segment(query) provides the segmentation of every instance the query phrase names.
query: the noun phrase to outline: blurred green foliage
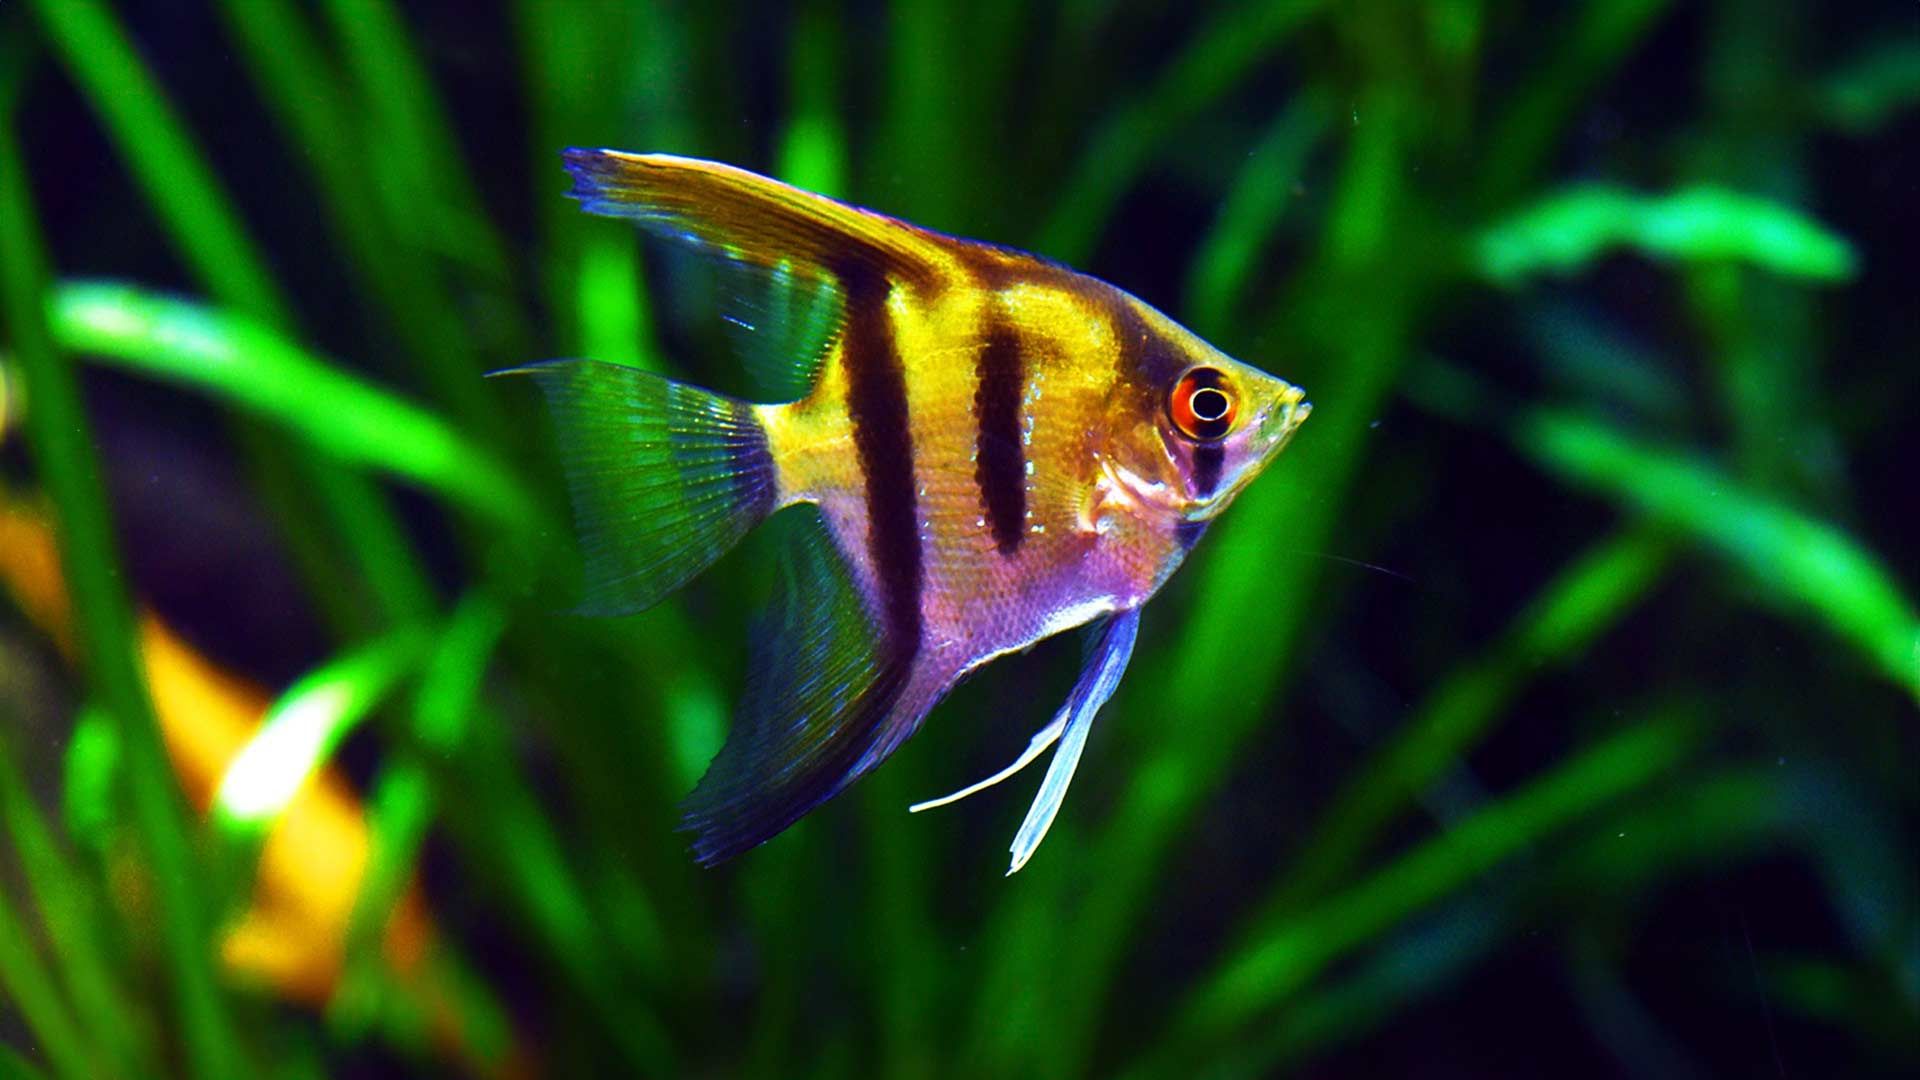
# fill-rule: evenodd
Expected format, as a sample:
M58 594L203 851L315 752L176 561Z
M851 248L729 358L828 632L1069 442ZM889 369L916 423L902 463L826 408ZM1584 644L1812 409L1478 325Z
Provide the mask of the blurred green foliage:
M1912 203L1920 28L1900 4L1845 20L1815 4L1591 0L1557 9L1489 2L979 3L609 4L528 0L482 16L375 0L215 0L180 35L138 5L39 0L0 11L0 440L57 523L81 659L52 735L27 720L50 707L14 671L21 634L0 636L0 1074L233 1076L388 1068L729 1075L1052 1076L1441 1071L1910 1074L1920 1063L1920 889L1915 874L1920 633L1913 534L1915 224ZM715 156L936 227L1035 249L1130 287L1238 354L1308 388L1315 418L1146 613L1142 643L1045 852L1013 880L995 870L1020 798L908 819L904 807L1003 758L1063 690L1070 649L1043 648L966 686L886 768L733 868L703 872L683 852L672 810L721 741L766 560L753 544L685 596L631 620L568 617L566 516L538 411L481 373L545 356L588 355L736 388L701 271L563 199L560 146L599 145ZM169 772L137 650L142 528L194 536L196 507L160 525L121 512L114 433L154 420L85 406L101 371L224 421L196 436L240 466L225 502L270 522L324 645L302 651L209 821L192 819ZM247 905L260 826L319 768L351 774L371 829L339 983L318 1020L221 971L217 937ZM446 1017L422 1009L380 957L381 929L417 879L439 919ZM227 595L162 613L188 630L254 602L236 569ZM1435 1034L1457 1026L1521 1049L1476 1057Z

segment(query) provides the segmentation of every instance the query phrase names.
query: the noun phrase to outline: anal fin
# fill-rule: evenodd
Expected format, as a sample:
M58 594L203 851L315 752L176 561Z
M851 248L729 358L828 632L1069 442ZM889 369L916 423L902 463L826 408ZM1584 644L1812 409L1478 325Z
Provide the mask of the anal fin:
M683 806L683 830L693 833L693 854L704 865L720 863L768 840L878 764L914 730L934 700L913 681L916 643L890 641L860 594L817 509L806 505L777 514L770 527L789 531L773 601L757 629L748 683L726 743Z

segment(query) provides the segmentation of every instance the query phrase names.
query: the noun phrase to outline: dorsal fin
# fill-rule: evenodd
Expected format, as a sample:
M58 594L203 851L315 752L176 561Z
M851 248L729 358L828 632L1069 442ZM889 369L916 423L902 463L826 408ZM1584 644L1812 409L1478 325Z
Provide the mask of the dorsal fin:
M925 289L954 265L953 240L903 222L798 189L755 173L714 162L664 155L577 148L564 151L565 166L576 182L572 194L588 212L631 220L659 239L684 245L714 261L730 278L722 281L722 317L756 384L778 398L798 398L810 386L819 361L844 321L844 277L854 272Z
M913 683L913 647L890 640L861 596L846 564L828 534L817 507L802 506L776 514L769 527L788 531L774 599L757 630L747 685L725 745L684 804L683 829L694 834L693 849L698 861L711 866L765 842L878 764L916 728L933 699Z

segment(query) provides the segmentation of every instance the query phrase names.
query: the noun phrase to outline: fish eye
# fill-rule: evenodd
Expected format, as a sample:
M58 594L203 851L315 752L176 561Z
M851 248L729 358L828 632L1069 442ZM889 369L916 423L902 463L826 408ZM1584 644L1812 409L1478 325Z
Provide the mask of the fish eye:
M1176 427L1187 437L1200 441L1213 441L1225 436L1231 428L1237 411L1236 397L1224 374L1213 368L1196 368L1183 375L1171 392L1168 404L1169 414Z

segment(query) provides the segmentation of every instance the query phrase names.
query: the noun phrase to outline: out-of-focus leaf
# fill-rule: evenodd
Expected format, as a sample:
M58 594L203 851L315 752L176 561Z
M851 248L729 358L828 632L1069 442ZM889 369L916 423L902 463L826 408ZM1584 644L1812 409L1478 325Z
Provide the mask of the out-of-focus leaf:
M213 802L214 817L232 832L249 833L265 829L312 774L322 767L338 743L422 658L429 639L422 630L402 630L328 663L299 680L275 701L255 734L226 767Z
M1615 0L1563 6L1570 25L1553 35L1554 49L1538 58L1535 73L1525 85L1507 96L1484 159L1477 167L1487 206L1500 206L1528 191L1593 88L1613 73L1671 6L1673 0Z
M1470 254L1476 272L1498 285L1513 286L1535 275L1576 273L1615 249L1631 249L1654 259L1682 261L1743 261L1780 274L1825 282L1845 281L1855 273L1856 257L1848 241L1797 210L1767 200L1714 187L1698 187L1663 196L1648 196L1611 186L1593 185L1562 191L1483 231L1474 243Z
M117 811L114 790L122 764L120 743L110 717L92 707L83 710L76 720L65 757L63 810L67 831L81 843L98 849L106 842Z
M143 63L110 7L95 0L37 0L34 6L62 58L113 135L115 148L127 159L134 176L196 274L213 292L256 317L284 324L289 309L257 249L251 244L227 194L193 143L190 134Z
M75 862L68 857L17 768L5 740L0 737L0 815L8 841L18 857L60 967L60 980L68 989L78 1017L92 1034L94 1050L117 1070L131 1072L152 1050L141 1038L150 1035L117 978L111 963L117 958L100 920L102 905L97 894L89 890ZM93 732L111 739L111 721L90 711Z
M1763 970L1765 980L1788 1010L1801 1012L1839 1030L1853 1030L1868 1036L1895 1060L1913 1061L1916 1055L1910 993L1892 984L1883 972L1825 958L1796 956L1769 960Z
M115 148L169 237L201 286L223 305L278 329L292 325L292 308L244 226L237 209L110 7L94 0L36 3L37 11L57 49L108 130ZM404 540L403 532L370 482L320 458L301 458L254 426L243 423L236 427L244 454L256 464L268 505L281 520L293 555L337 622L351 618L334 597L348 594L322 546L327 539L346 544L371 590L390 616L421 617L430 591Z
M1199 110L1233 87L1323 6L1322 0L1257 0L1228 6L1172 59L1144 95L1114 111L1093 135L1089 147L1060 192L1056 212L1040 240L1039 251L1072 264L1087 258L1103 224L1129 186L1151 161L1153 153Z
M235 41L235 51L273 112L297 162L311 172L321 202L366 298L380 302L380 313L417 362L441 401L481 430L496 431L497 409L472 377L478 367L474 334L445 286L436 252L419 243L396 242L396 236L423 230L422 222L458 216L432 200L394 226L381 204L377 179L399 159L412 163L424 155L396 153L390 143L367 137L365 120L306 13L293 0L224 0L218 5ZM517 305L497 299L487 305L494 318L510 323L517 313ZM516 330L509 339L527 337Z
M19 423L16 418L24 407L14 378L4 357L0 357L0 444L5 444L11 429Z
M1395 1010L1446 988L1499 946L1535 906L1564 904L1567 897L1595 896L1598 904L1612 904L1622 891L1658 884L1678 866L1735 859L1791 833L1793 811L1779 776L1757 771L1731 772L1694 781L1640 800L1585 830L1588 838L1555 853L1551 873L1519 889L1481 885L1458 901L1373 947L1354 973L1292 1001L1272 1025L1253 1034L1243 1049L1220 1048L1216 1057L1232 1063L1228 1074L1270 1076L1300 1059L1364 1037L1396 1016Z
M144 373L195 386L278 423L346 463L373 467L433 488L517 531L536 523L534 505L511 474L485 449L469 442L441 418L316 357L288 339L251 319L124 285L82 282L63 285L52 292L48 312L56 338L65 349L118 362Z
M94 1067L80 1028L57 992L54 981L33 948L32 937L25 919L5 893L0 891L0 989L21 1018L39 1047L60 1075L78 1080L93 1074Z
M1276 912L1325 891L1362 859L1400 810L1473 745L1523 686L1550 665L1578 653L1631 608L1665 569L1668 544L1648 533L1631 533L1604 541L1574 560L1521 614L1501 640L1486 656L1460 666L1415 709L1403 729L1345 783L1292 863L1276 894L1262 908Z
M1309 911L1250 928L1228 952L1221 968L1201 983L1175 1025L1169 1049L1212 1044L1292 996L1334 960L1562 828L1627 793L1647 784L1678 763L1696 738L1696 726L1665 717L1629 726L1519 791L1491 803L1358 884Z
M0 1042L0 1080L44 1080L46 1074L36 1065L10 1046Z
M53 835L15 763L8 741L0 736L0 825L33 893L60 964L58 980L46 972L34 947L35 934L24 910L17 908L4 889L0 889L0 999L15 1006L53 1064L65 1075L85 1076L107 1063L103 1053L109 1048L118 1056L117 1067L129 1067L127 1030L103 1031L97 1039L83 1039L81 1023L59 991L64 984L91 1026L125 1021L130 1015L110 976L74 873L56 848ZM4 717L10 730L15 719L10 713Z
M1642 444L1597 421L1543 409L1524 416L1517 433L1524 448L1550 470L1576 485L1604 493L1704 541L1742 566L1764 593L1815 613L1843 638L1859 647L1888 677L1920 699L1920 616L1880 562L1841 530L1740 485L1731 478L1683 454Z
M1307 559L1275 559L1275 552L1325 551L1370 440L1367 433L1407 356L1407 336L1433 282L1426 244L1414 235L1396 173L1403 158L1409 109L1392 103L1395 91L1377 91L1368 121L1352 132L1334 219L1326 227L1320 262L1263 328L1271 339L1300 341L1305 349L1341 357L1337 368L1307 387L1316 404L1311 437L1298 440L1277 469L1244 494L1207 539L1184 578L1195 594L1209 598L1186 617L1169 661L1137 672L1117 697L1111 730L1122 736L1185 708L1194 686L1215 686L1250 706L1219 711L1199 737L1143 741L1141 763L1087 857L1103 883L1081 899L1072 933L1057 946L1073 959L1041 969L1040 977L1065 970L1059 998L1044 1016L1042 1073L1076 1074L1087 1070L1099 1015L1128 942L1135 939L1182 830L1238 760L1237 752L1268 718L1296 659L1295 646L1308 627L1317 570ZM1249 627L1259 627L1261 648L1245 648ZM1359 216L1378 219L1372 228L1342 226ZM1036 918L1059 919L1058 910L1035 911Z
M1863 135L1875 132L1894 117L1920 105L1920 40L1907 39L1881 42L1831 76L1817 91L1816 108L1832 125L1850 134Z
M503 276L511 265L504 244L485 214L438 91L429 76L400 12L389 0L329 0L322 6L340 40L349 72L359 85L376 144L389 149L370 158L391 226L418 231L417 244L461 258L488 275Z
M1194 259L1186 289L1185 312L1191 326L1204 336L1216 336L1226 330L1235 302L1252 283L1253 271L1261 252L1296 196L1296 182L1327 124L1327 107L1320 99L1309 97L1294 102L1285 110L1249 156Z
M88 662L88 676L103 706L116 721L129 764L131 817L158 884L158 933L167 957L172 1002L191 1066L200 1075L223 1078L240 1074L242 1050L212 970L211 919L185 817L169 768L153 706L137 656L133 606L125 584L98 455L73 364L52 338L45 308L51 278L11 110L0 111L0 328L14 352L33 405L26 424L29 444L56 514L62 563L74 613L75 636Z
M449 756L462 749L490 657L505 629L505 614L493 597L477 592L463 600L433 642L427 655L413 709L411 732L419 747L394 750L370 798L371 822L370 855L348 928L349 980L359 976L381 977L385 970L378 954L379 937L406 889L434 811L434 794L428 772L414 750Z

